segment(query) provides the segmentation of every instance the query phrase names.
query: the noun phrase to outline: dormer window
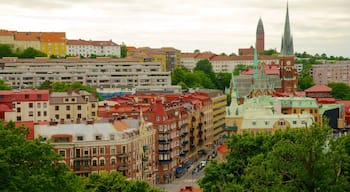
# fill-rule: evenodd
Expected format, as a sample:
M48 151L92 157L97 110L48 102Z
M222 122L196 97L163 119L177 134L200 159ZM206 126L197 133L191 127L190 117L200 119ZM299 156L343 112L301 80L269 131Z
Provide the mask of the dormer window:
M84 137L82 136L77 136L77 141L83 141L84 139Z
M97 140L102 140L102 135L96 135L95 138Z

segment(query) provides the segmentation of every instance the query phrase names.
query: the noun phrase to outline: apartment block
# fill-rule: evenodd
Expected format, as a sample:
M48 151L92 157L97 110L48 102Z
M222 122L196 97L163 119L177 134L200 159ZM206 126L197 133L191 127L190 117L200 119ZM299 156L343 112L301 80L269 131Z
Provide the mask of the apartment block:
M52 92L49 97L50 103L50 108L49 106L50 114L50 121L63 124L66 123L75 123L73 122L79 123L82 121L94 121L97 119L98 101L96 96L83 90L70 90L66 92Z
M23 122L28 122L30 121L35 123L44 122L50 122L49 105L49 90L11 90L9 91L0 91L0 119L2 119L6 122L12 121Z
M155 139L154 140L155 132L151 123L147 123L142 120L128 119L108 119L100 122L84 124L68 124L46 125L35 125L35 138L41 136L44 140L49 141L54 148L55 152L61 155L63 159L62 162L66 164L77 174L87 176L92 173L97 173L102 171L113 172L117 171L121 173L129 179L142 179L148 181L151 185L155 184Z
M137 87L142 88L151 86L152 87L166 87L171 86L171 79L170 72L163 72L160 63L156 62L140 62L130 59L113 59L109 58L91 59L12 59L0 59L0 78L14 88L32 87L34 88L40 86L40 84L47 80L53 82L80 82L80 83L98 88L122 88L130 91L131 90Z
M66 55L75 56L81 56L88 57L92 55L101 56L111 56L120 57L120 45L119 45L115 43L111 40L107 41L95 41L91 40L87 41L88 40L77 39L79 40L67 40L67 51Z
M350 85L350 76L349 78L350 70L350 62L338 62L334 64L328 64L312 65L312 72L313 82L318 85L326 85L330 82L335 82L344 83L348 85Z

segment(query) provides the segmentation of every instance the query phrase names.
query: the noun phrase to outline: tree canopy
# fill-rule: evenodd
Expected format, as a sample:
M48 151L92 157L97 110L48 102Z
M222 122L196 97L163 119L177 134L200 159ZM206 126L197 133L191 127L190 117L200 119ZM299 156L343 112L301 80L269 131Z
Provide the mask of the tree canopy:
M124 58L127 56L127 50L128 52L127 47L123 42L120 47L121 52L121 56L119 57Z
M337 139L331 139L332 130L328 128L317 125L313 125L306 129L289 129L277 131L274 135L260 133L253 135L246 133L242 135L234 135L228 140L229 152L226 162L220 163L213 161L205 168L205 176L199 180L200 187L204 189L204 192L211 191L291 191L346 191L350 186L350 152L349 148L350 135L344 136Z
M247 69L251 69L254 67L251 65L237 64L239 65L236 65L233 72L234 76L236 76L240 75L241 72L247 70Z
M13 88L8 85L2 80L0 80L0 90L13 90L11 89Z
M328 86L332 89L331 94L334 98L342 100L350 100L350 88L347 84L343 83L334 82L330 82L329 84L328 82Z

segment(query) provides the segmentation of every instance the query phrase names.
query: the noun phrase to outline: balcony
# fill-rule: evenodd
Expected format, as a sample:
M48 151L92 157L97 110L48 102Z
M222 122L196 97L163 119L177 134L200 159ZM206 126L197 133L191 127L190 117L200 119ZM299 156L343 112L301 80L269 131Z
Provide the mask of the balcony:
M195 147L195 145L193 143L191 146L190 144L190 148L192 151Z
M90 160L93 158L91 156L85 155L83 156L76 156L72 159L75 161L86 160Z
M172 151L172 149L170 148L167 148L163 149L158 149L158 152L161 153L168 153Z
M168 143L172 141L172 139L165 139L159 138L158 141L158 143Z
M143 151L149 150L149 147L146 145L143 146Z
M182 144L182 146L186 146L188 143L188 141L183 141Z
M178 155L181 157L183 157L187 154L183 152L182 152Z
M129 169L129 166L127 164L123 164L119 166L118 166L117 170L120 171L124 171Z
M129 157L129 154L124 152L122 153L118 153L117 156L121 158Z
M164 159L158 161L161 163L170 163L172 160L172 158L168 158L170 159Z
M188 133L189 132L184 132L179 136L182 137L186 137L186 136Z
M166 129L168 130L158 130L158 133L163 134L169 134L171 131L171 129Z

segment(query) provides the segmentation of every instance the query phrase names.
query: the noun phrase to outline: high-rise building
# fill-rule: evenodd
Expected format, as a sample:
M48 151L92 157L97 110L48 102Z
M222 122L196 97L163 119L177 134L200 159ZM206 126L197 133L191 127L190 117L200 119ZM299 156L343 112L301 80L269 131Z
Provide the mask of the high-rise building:
M264 52L265 47L264 46L264 30L263 23L261 18L259 18L256 34L256 45L257 53L260 54L263 50Z

